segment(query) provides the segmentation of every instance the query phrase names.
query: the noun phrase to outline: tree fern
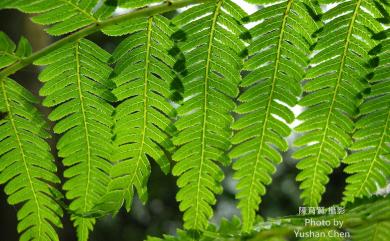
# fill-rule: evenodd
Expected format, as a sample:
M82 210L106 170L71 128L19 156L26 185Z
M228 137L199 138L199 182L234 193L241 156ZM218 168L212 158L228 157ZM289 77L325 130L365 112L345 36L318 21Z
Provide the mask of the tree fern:
M105 64L111 56L89 40L82 39L74 43L70 43L38 60L35 64L44 65L49 65L40 73L39 78L44 84L40 91L41 95L46 96L43 102L44 106L56 108L49 114L49 119L56 122L54 132L62 135L57 144L58 154L62 158L66 169L63 175L68 179L62 188L67 191L66 197L72 201L69 207L74 213L82 214L88 212L106 191L106 187L109 180L108 173L110 169L111 141L111 132L113 107L108 103L115 100L109 90L114 86L108 79L112 69ZM79 240L87 240L89 230L93 229L94 220L72 215L76 227Z
M295 144L303 147L294 153L294 157L301 160L297 166L301 171L296 179L302 182L300 186L302 190L301 196L305 204L312 206L318 205L325 190L325 185L328 181L328 176L332 170L340 165L340 160L346 156L346 149L351 143L350 135L353 131L354 125L351 119L355 114L358 94L364 87L364 77L368 71L365 65L368 59L368 51L375 46L375 41L371 39L371 31L376 32L380 31L381 26L374 17L378 12L372 1L355 0L357 1L339 1L337 6L324 13L322 20L326 22L315 48L316 53L311 62L311 67L307 72L304 88L306 94L298 104L308 108L297 118L304 122L295 129L299 132L303 132L302 136L296 140Z
M60 183L47 140L46 123L36 108L37 99L9 76L33 63L45 66L38 77L44 84L39 93L44 97L43 105L52 109L49 119L54 122L54 132L59 135L57 150L65 168L63 188L70 206L65 208L74 223L79 240L87 241L97 217L116 212L124 205L129 211L135 194L145 203L152 161L156 161L165 174L169 172L171 157L175 162L172 174L177 177L179 209L184 213L184 230L179 230L177 236L164 235L164 240L285 240L296 235L295 230L311 230L305 223L308 216L294 216L275 218L256 217L259 205L278 163L283 159L280 152L288 150L287 140L295 117L292 108L298 102L305 110L297 119L302 122L296 129L300 134L294 143L300 148L293 156L300 160L298 164L301 195L305 205L312 207L319 204L330 174L343 161L347 166L343 171L349 174L342 204L347 204L344 215L312 217L319 220L341 219L344 227L314 227L322 232L347 230L352 233L352 240L388 240L390 216L389 197L373 197L373 193L387 184L390 176L390 101L388 24L390 20L388 0L376 0L246 0L258 5L258 11L249 16L231 0L11 0L0 0L0 9L13 8L32 14L33 22L49 26L47 32L52 35L66 35L51 45L32 54L31 46L23 37L16 46L5 33L0 32L0 183L8 197L8 202L18 208L19 231L22 241L59 241L55 230L61 227L63 196L54 186ZM222 221L219 229L210 223L216 198L223 190L221 183L224 177L220 164L229 165L232 159L238 206L243 220ZM84 37L100 31L111 38L121 36L122 41L111 55ZM110 18L118 8L128 8L124 14ZM166 14L171 20L160 15L185 6L183 11ZM327 237L322 240L345 240ZM320 8L329 9L321 14ZM362 196L368 200L356 200Z
M235 110L241 117L234 123L233 128L237 131L231 141L236 145L229 155L233 158L238 158L233 167L236 172L234 177L238 180L236 198L240 200L238 206L242 212L243 220L243 231L249 231L255 219L256 211L261 200L260 196L265 194L265 185L271 183L271 175L275 170L275 165L283 159L276 149L287 151L288 145L285 139L290 133L290 129L285 122L290 123L294 120L294 113L286 106L294 106L300 93L300 81L304 75L304 70L308 62L309 47L313 42L311 35L316 29L316 24L307 12L304 1L293 1L289 0L266 6L249 17L250 22L263 21L250 31L253 41L248 49L250 58L245 62L244 70L251 71L242 81L241 87L246 88L243 94L238 99L241 103ZM307 28L296 31L302 23ZM272 1L257 1L263 3L272 3Z
M175 125L179 132L173 139L174 144L178 146L178 150L174 153L173 158L177 163L173 169L173 174L179 177L177 183L180 189L177 195L177 199L180 203L180 210L184 211L185 229L204 229L207 225L207 220L213 215L211 205L215 204L216 200L214 195L222 192L221 182L224 175L216 163L228 164L230 161L226 153L230 145L229 139L232 133L230 129L232 118L229 112L233 110L235 105L233 99L238 93L238 84L240 80L240 73L241 59L238 54L244 49L244 45L237 37L244 31L238 22L244 15L243 11L229 0L221 0L214 2L196 6L191 8L174 18L172 22L182 29L177 36L181 35L183 42L178 44L185 57L185 71L183 69L184 101L178 109L178 120Z
M349 149L354 152L343 161L348 165L344 172L354 174L347 178L347 185L344 194L345 195L344 202L350 201L353 202L355 197L369 196L376 192L378 188L382 188L388 184L388 179L390 176L390 167L389 163L390 151L390 63L390 37L377 46L384 50L376 57L379 58L379 65L374 72L373 76L370 80L371 93L360 106L359 120L356 123L355 128L357 129L354 134L354 142Z
M99 206L103 211L117 211L126 200L126 210L130 209L135 187L138 195L144 203L147 198L147 182L150 172L149 158L154 159L165 173L169 172L170 163L166 155L167 151L172 147L170 140L170 133L172 132L171 119L173 107L168 101L170 93L169 86L174 77L172 68L175 61L167 52L172 46L170 39L172 32L168 20L161 16L136 19L131 25L130 35L119 45L113 54L115 65L113 81L117 84L113 92L120 103L116 108L115 121L115 154L113 158L116 162L111 172L111 182L109 186L109 191Z

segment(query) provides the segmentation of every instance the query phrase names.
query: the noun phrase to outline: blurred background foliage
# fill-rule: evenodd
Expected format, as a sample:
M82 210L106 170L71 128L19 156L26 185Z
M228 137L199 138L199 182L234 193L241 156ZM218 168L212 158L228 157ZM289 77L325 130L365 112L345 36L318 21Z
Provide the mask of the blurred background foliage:
M177 191L176 178L170 175L166 177L157 166L153 164L152 171L148 186L149 192L149 201L144 207L138 200L134 201L132 209L129 215L124 209L114 217L106 217L99 220L96 225L90 239L92 241L142 241L149 235L160 237L164 234L175 234L177 228L182 228L182 215L179 211L178 204L174 198ZM266 217L277 217L297 214L300 205L298 185L295 179L297 172L295 167L296 161L291 159L292 150L283 154L284 160L274 175L273 183L268 188L267 193L263 199L260 210L259 215ZM13 10L1 10L0 15L0 31L5 31L16 43L21 36L25 36L31 43L34 51L43 48L56 40L45 33L42 27L31 22L27 16ZM230 219L233 215L239 215L234 197L235 193L235 183L232 179L232 172L231 168L225 168L224 193L218 197L218 203L215 207L215 214L212 222L218 225L223 217ZM16 213L19 207L8 205L2 187L0 187L0 240L13 241L18 241ZM322 206L328 206L340 202L346 178L342 172L343 165L333 173L327 186L327 192L323 198ZM30 90L37 96L41 85L37 79L39 67L31 66L14 75L14 79ZM87 37L111 53L115 47L122 39L107 37L101 33ZM76 240L75 232L67 215L63 219L64 228L60 232L60 240L72 241ZM56 159L59 170L59 175L62 176L63 168L61 160ZM54 136L50 144L54 147L58 137ZM49 109L40 109L44 115L48 115ZM172 17L176 13L168 13L167 17ZM290 144L295 137L291 135Z

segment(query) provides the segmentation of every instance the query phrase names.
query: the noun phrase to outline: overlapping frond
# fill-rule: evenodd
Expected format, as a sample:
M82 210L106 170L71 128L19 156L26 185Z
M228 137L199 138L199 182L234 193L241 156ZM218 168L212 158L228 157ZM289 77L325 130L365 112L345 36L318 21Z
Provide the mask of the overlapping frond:
M328 176L332 170L340 165L340 160L346 156L346 149L351 143L351 134L355 126L351 118L355 115L358 95L364 88L364 78L368 71L366 64L369 58L368 53L376 44L371 37L373 32L378 32L383 28L374 18L380 14L372 1L353 0L349 1L337 1L337 6L324 13L322 20L326 23L314 50L315 54L311 61L311 66L307 73L304 87L305 95L298 104L307 108L297 119L304 122L296 128L297 133L302 131L303 135L296 140L295 145L303 147L294 153L294 157L301 160L297 166L300 170L297 180L302 182L300 186L302 190L301 196L305 204L312 206L318 205L325 190L325 185L328 181Z
M151 171L149 159L154 159L165 173L169 172L170 163L166 154L172 147L170 139L172 130L171 119L173 108L168 99L170 95L169 87L174 77L173 66L176 60L167 53L173 44L170 38L172 32L167 19L161 16L142 18L136 20L129 37L120 43L113 54L115 65L113 81L117 84L113 92L119 102L115 115L115 153L113 158L115 164L111 172L111 181L109 187L109 191L98 208L102 211L118 211L124 201L126 202L126 209L130 210L133 197L136 188L139 197L144 203L147 198L147 181Z
M50 136L47 131L47 124L35 106L38 101L30 92L13 80L8 78L0 79L0 111L5 117L0 120L0 184L5 184L4 190L8 197L8 204L13 205L23 204L17 214L19 222L17 229L21 234L20 241L56 241L58 238L55 228L62 227L61 220L63 214L61 208L56 201L61 195L53 185L60 183L60 181L56 174L57 167L54 163L54 159L50 151L50 147L45 140Z
M379 64L369 82L371 91L363 103L359 106L359 118L355 125L356 130L353 136L354 142L349 149L353 152L343 161L348 165L344 171L351 174L347 179L347 185L344 194L344 202L353 202L356 197L369 196L376 192L378 188L382 188L388 184L388 180L390 176L390 38L388 38L376 47L383 50L378 54ZM388 35L390 31L386 31Z
M26 13L39 14L31 18L33 22L44 25L51 25L46 31L50 34L55 36L65 34L77 30L94 23L97 23L100 18L104 18L110 15L115 8L109 4L101 4L100 9L96 9L99 0L2 0L0 3L0 8L14 8Z
M193 233L178 229L175 236L169 235L164 235L163 238L152 237L148 237L145 241L193 241L194 239L200 241L211 241L215 240L220 241L237 240L241 240L240 235L241 223L239 217L233 216L232 220L222 219L218 228L214 225L209 225L206 233L200 233L197 235Z
M351 230L352 238L353 241L387 241L390 234L390 222L380 222L363 226L361 226Z
M300 82L304 76L304 70L308 63L309 48L313 42L311 35L316 29L316 23L310 16L306 8L307 2L289 0L266 6L249 17L251 22L262 21L249 31L254 41L249 46L249 59L245 62L244 70L251 71L243 80L240 85L245 89L238 99L241 103L234 111L241 115L234 123L233 128L236 132L231 142L236 145L231 151L230 156L237 159L233 166L235 173L234 178L238 180L236 197L239 201L238 206L242 212L243 220L243 231L249 231L255 219L256 211L261 201L261 196L265 194L265 185L271 182L271 176L276 170L275 165L283 159L277 150L285 151L289 148L285 139L290 133L290 129L287 123L291 123L295 118L290 108L296 104L297 98L300 93ZM264 4L266 1L258 1ZM273 1L267 1L267 3L273 3ZM306 28L301 28L302 24Z
M349 213L353 215L362 217L368 221L360 225L357 225L347 230L352 234L351 240L356 241L386 241L389 239L390 231L390 201L389 197L379 199L374 197L368 203L364 203L354 208L350 209ZM357 202L364 202L367 200L359 200Z
M110 57L109 54L90 41L82 39L73 43L70 43L38 60L36 64L48 66L40 73L39 78L44 84L40 91L41 95L46 97L43 102L44 106L56 108L49 114L49 119L56 122L54 132L62 135L57 144L59 158L63 158L63 163L66 168L64 175L67 180L63 186L67 198L72 201L69 208L76 214L82 214L88 212L106 191L109 179L108 175L111 165L109 160L112 153L111 134L113 108L109 103L114 100L110 90L114 85L108 80L112 69L106 64ZM88 232L92 229L95 222L93 218L86 219L73 214L74 223L77 228L78 238L84 241L88 239Z
M4 68L16 62L21 60L24 57L26 57L30 55L32 51L31 45L30 44L26 38L22 37L21 38L17 46L15 44L4 32L0 31L0 69Z
M218 1L195 6L185 11L172 20L181 30L175 35L182 40L179 45L185 59L185 70L183 70L184 101L178 109L178 120L175 125L179 132L173 139L174 144L179 148L172 157L177 162L173 169L173 174L179 177L177 183L180 189L177 195L177 199L180 203L180 210L184 212L184 228L189 229L204 229L207 225L207 220L211 217L213 212L211 207L216 201L215 195L222 192L221 180L225 177L217 163L228 164L230 160L226 153L230 146L232 116L229 113L236 107L233 99L238 93L238 84L241 78L240 73L242 62L240 54L245 47L243 43L238 37L244 31L239 21L245 14L240 7L228 0L218 0Z

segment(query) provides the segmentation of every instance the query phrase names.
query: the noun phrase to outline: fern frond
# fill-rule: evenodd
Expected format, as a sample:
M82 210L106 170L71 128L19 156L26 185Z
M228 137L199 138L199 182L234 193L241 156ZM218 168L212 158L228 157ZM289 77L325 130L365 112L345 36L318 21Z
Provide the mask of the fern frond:
M356 197L369 196L376 192L378 188L382 188L388 184L388 180L390 176L390 70L390 38L386 38L379 46L383 51L378 54L379 62L379 66L375 69L373 77L369 80L371 92L364 102L360 106L359 118L355 125L354 142L350 148L353 153L343 160L348 165L345 169L346 173L353 174L347 178L347 185L344 194L344 202L353 202ZM390 31L386 31L388 35Z
M219 241L238 240L242 239L240 234L241 224L240 220L237 216L233 216L232 220L222 219L218 228L214 224L209 225L206 231L202 233L195 233L191 231L186 232L186 231L178 229L175 236L169 235L163 235L163 238L151 237L149 235L145 241L191 241L195 240L202 241L208 241L215 240Z
M0 111L5 117L0 120L0 184L5 184L4 190L8 196L8 203L12 205L23 204L17 215L19 222L17 229L21 234L20 241L36 241L49 240L56 241L58 238L55 228L62 227L61 220L63 214L61 207L57 204L56 199L61 198L61 194L55 189L54 185L60 183L59 179L56 175L57 168L54 163L54 159L50 151L50 147L45 140L50 137L46 129L48 126L35 106L38 101L29 91L25 89L13 80L8 78L0 79Z
M102 31L105 34L109 36L122 36L137 33L135 32L141 31L146 29L145 25L146 17L141 17L143 18L137 18L131 19L109 26L103 28ZM121 49L120 49L116 51L125 51L127 50ZM171 30L167 29L169 33ZM168 34L168 33L165 33L164 36ZM166 51L165 47L163 50Z
M230 160L226 153L230 146L230 138L232 134L230 127L233 119L229 113L236 107L233 99L238 93L238 84L241 78L240 73L242 61L239 55L245 47L243 43L238 37L245 30L238 22L245 14L240 7L228 0L219 0L214 3L208 3L195 6L177 16L172 22L182 29L175 35L180 35L184 41L179 44L185 58L185 70L183 70L184 101L178 109L178 120L175 125L179 132L173 139L174 144L179 147L172 157L177 162L173 169L173 175L179 176L177 183L180 189L176 196L180 204L180 210L184 212L184 228L189 229L196 229L201 230L205 228L213 212L211 206L216 203L215 195L222 192L221 180L225 177L217 163L228 164Z
M172 69L175 62L174 58L167 53L173 44L170 38L172 32L167 19L161 16L141 18L134 21L132 32L117 48L113 54L115 65L113 80L117 87L112 91L120 103L116 108L114 133L116 138L114 142L116 149L113 159L116 163L112 169L109 190L101 203L97 208L104 212L111 211L117 212L125 200L126 210L130 210L135 188L139 197L145 203L147 199L147 181L150 174L150 158L154 159L165 173L169 172L170 166L166 153L172 146L170 138L172 130L171 119L173 107L168 101L170 94L169 86L175 76Z
M285 151L289 148L285 139L290 133L290 129L286 123L291 123L295 117L291 110L287 106L294 106L300 93L300 82L304 76L304 69L308 64L309 47L313 42L311 35L318 27L306 10L305 1L294 1L290 0L266 6L249 17L251 22L260 21L262 22L250 30L253 40L249 48L249 59L245 62L244 70L251 71L243 80L240 86L247 89L237 98L241 103L234 111L241 115L234 123L233 128L236 132L231 142L236 145L231 151L230 156L237 159L233 166L235 173L234 178L238 180L236 197L239 201L238 206L241 211L243 219L243 231L249 232L255 219L256 212L261 201L261 196L265 194L265 185L271 183L271 176L276 170L275 165L283 159L277 150ZM301 24L306 28L300 28ZM266 1L257 1L263 3Z
M102 15L102 10L97 11L96 17L94 14L96 10L95 8L99 0L84 0L80 1L74 0L2 0L0 4L0 8L14 8L26 13L39 14L31 18L33 22L44 25L52 25L45 31L48 33L55 36L65 34L77 30L94 23L98 22L100 15ZM109 5L103 5L103 8L109 8Z
M293 157L300 160L297 166L300 170L297 180L302 182L300 186L302 190L301 197L307 205L314 206L318 205L325 190L325 185L329 180L328 176L334 169L340 165L340 160L346 156L346 149L351 143L350 135L355 127L351 118L355 115L358 95L364 89L364 78L368 71L366 64L369 58L368 53L376 44L375 40L371 39L372 33L381 31L382 27L375 19L375 15L379 13L372 1L353 0L349 1L337 1L338 5L325 13L322 20L326 22L314 50L316 53L311 60L311 67L307 73L304 88L306 94L299 103L307 109L297 118L304 122L296 128L296 132L303 132L302 136L295 141L295 145L303 147L294 153Z
M7 67L16 62L21 60L24 57L31 55L32 51L31 45L30 44L26 38L22 37L19 42L17 46L15 44L4 32L0 31L0 69Z
M57 144L59 158L63 157L63 163L66 168L64 175L67 180L62 188L67 191L66 197L72 201L69 208L76 213L87 213L106 191L109 179L108 175L111 165L109 160L112 153L111 134L113 107L108 103L114 100L110 90L114 85L108 80L112 69L106 64L110 57L109 54L90 41L82 39L74 43L70 43L38 60L35 64L48 66L40 73L39 78L44 84L40 91L41 95L46 97L43 102L44 106L56 108L49 114L49 119L56 122L54 132L62 135ZM77 228L78 238L84 241L88 239L88 232L93 229L94 218L88 219L73 215L74 224Z
M389 197L381 198L381 199L374 197L370 202L361 204L347 212L355 216L361 216L367 221L360 225L355 225L347 230L351 233L351 240L356 241L386 241L389 239L390 231L390 201ZM355 201L355 204L361 202L366 202L362 199Z
M363 226L361 226L351 230L353 241L387 241L390 234L390 221L386 222L380 222Z

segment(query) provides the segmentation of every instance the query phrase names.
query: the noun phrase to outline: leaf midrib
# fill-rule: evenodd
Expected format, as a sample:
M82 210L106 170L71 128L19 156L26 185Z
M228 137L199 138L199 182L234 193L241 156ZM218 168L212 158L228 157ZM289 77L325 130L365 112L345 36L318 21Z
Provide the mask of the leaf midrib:
M372 241L376 241L376 239L378 232L379 223L376 223L375 225L374 223L375 229L374 233L372 237Z
M86 113L84 99L82 88L81 79L80 60L79 45L79 41L77 41L75 45L76 70L77 82L77 89L79 97L80 103L81 112L83 120L84 131L87 151L86 150L87 156L87 180L86 187L84 195L83 211L86 212L87 210L87 201L89 194L89 188L91 180L91 146L89 136L89 129L88 127ZM87 236L84 231L85 231L84 223L85 219L83 217L82 220L82 240L85 240Z
M197 183L196 205L195 210L195 217L194 226L196 229L198 225L199 205L199 200L200 188L201 180L203 172L203 167L205 159L205 151L206 147L205 146L206 130L207 126L208 112L207 108L208 106L208 94L209 82L208 84L209 79L211 60L213 47L214 35L215 34L218 17L220 13L220 9L224 0L219 0L216 6L212 21L210 30L210 34L208 44L208 48L206 64L205 71L204 97L203 108L203 120L202 124L201 143L201 154L199 171Z
M340 87L347 55L348 55L349 45L351 40L349 39L351 38L354 25L362 0L358 0L351 19L348 30L345 42L344 49L343 53L341 58L339 71L336 85L333 92L332 100L327 117L325 124L324 133L320 145L319 151L316 160L314 170L314 174L312 184L310 187L309 205L314 205L313 200L314 184L316 179L318 166L320 158L322 155L324 144L329 128L330 121L335 105L337 95Z
M35 189L27 162L26 157L18 130L17 129L15 121L13 115L14 115L11 107L5 86L5 80L0 80L1 85L6 106L10 122L11 122L12 128L15 135L18 146L27 175L29 185L33 194L34 201L36 205L37 209L37 216L39 221L38 228L38 239L42 238L41 237L42 227L41 213L40 207L37 196L37 192Z

